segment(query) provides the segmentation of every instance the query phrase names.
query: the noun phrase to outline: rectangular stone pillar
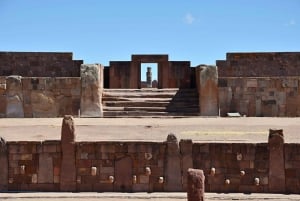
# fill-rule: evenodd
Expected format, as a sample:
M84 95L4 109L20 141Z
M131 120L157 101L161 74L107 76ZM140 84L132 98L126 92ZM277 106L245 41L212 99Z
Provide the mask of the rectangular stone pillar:
M83 64L81 66L81 98L80 109L81 117L103 117L102 97L103 87L103 67L102 65L94 64L91 65Z
M182 173L183 174L182 176L183 182L182 180L183 186L183 190L186 191L187 189L187 172L189 168L193 168L193 167L192 148L193 144L192 140L188 139L189 140L181 140L179 143L181 156L182 160L181 159Z
M182 173L181 166L181 159L180 155L179 146L176 136L173 134L169 134L167 138L166 144L167 144L165 159L165 168L164 173L166 180L164 184L164 190L167 192L179 192L183 190L182 185L182 176L181 171Z
M5 141L1 136L0 141L0 168L0 192L3 191L7 191L8 189L8 159L7 146Z
M189 168L187 172L188 184L187 195L188 201L204 201L205 183L205 178L203 170Z
M8 76L6 80L6 94L7 92L6 99L6 117L9 118L24 118L23 99L22 87L22 83L21 81L22 77L20 76Z
M66 115L63 120L61 134L61 140L62 160L61 164L60 183L60 190L63 191L76 191L76 166L75 159L76 155L75 151L75 129L73 120L72 116Z
M269 141L268 139L269 147L269 192L272 193L285 193L285 172L284 151L284 138L283 131L282 129L278 130L274 130L270 129L269 132Z
M199 96L199 107L201 116L217 116L219 115L218 92L218 74L217 67L215 66L210 66L202 65L196 68L196 75L197 85Z

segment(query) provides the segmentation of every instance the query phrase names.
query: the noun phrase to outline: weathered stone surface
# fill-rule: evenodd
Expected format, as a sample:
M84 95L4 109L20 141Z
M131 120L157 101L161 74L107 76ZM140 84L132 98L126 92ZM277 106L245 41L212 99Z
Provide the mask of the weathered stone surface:
M11 118L23 118L24 116L23 103L22 84L21 80L21 76L8 76L6 80L7 87L6 92L7 93L6 98L6 117Z
M32 109L33 117L37 118L40 117L57 117L58 115L57 108L54 95L53 94L53 93L45 91L41 92L42 91L32 91L31 93L31 97Z
M197 83L198 90L199 96L199 100L200 112L202 116L218 116L219 114L218 97L218 74L217 67L215 66L201 66L196 69Z
M8 159L7 148L5 140L1 137L0 140L0 162L1 166L0 171L0 192L3 191L7 191L8 189Z
M76 176L75 155L75 133L74 122L72 116L66 115L63 120L62 127L61 138L62 160L61 165L60 190L63 191L75 191L76 189Z
M182 187L181 162L179 146L176 136L173 134L169 134L165 143L167 144L165 159L165 170L164 174L166 178L166 182L164 184L164 190L168 192L177 191L183 191Z
M54 176L53 175L53 160L49 153L43 153L39 154L39 161L38 178L38 183L53 183Z
M284 146L284 138L283 131L282 129L278 130L274 130L270 129L269 132L269 191L272 193L284 193L285 191L285 177Z
M179 144L180 146L180 151L182 159L181 162L182 172L182 176L183 182L182 180L183 186L183 190L186 191L187 187L187 171L189 168L193 168L193 164L192 147L193 143L191 139L190 141L189 139L187 140L181 140Z
M102 117L103 115L102 101L103 81L103 66L96 64L90 65L84 64L82 65L81 66L81 102L80 109L82 118L83 117Z
M205 190L204 187L205 181L205 177L203 171L204 170L194 169L191 168L187 170L188 186L187 191L187 195L188 201L204 201L204 194Z
M114 190L118 192L131 192L132 190L133 181L132 180L132 168L133 163L131 158L129 157L125 157L120 159L115 162L115 173Z

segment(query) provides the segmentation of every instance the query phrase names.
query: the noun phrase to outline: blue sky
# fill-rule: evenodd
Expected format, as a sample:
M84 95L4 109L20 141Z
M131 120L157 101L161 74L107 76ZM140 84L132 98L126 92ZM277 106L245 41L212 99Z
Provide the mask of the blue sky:
M201 0L153 0L149 1L143 0L0 0L0 51L73 51L75 59L82 59L87 63L101 63L108 66L109 61L130 60L132 54L169 54L169 60L184 60L191 61L193 67L199 64L215 64L216 59L225 59L227 52L278 51L300 51L300 0Z

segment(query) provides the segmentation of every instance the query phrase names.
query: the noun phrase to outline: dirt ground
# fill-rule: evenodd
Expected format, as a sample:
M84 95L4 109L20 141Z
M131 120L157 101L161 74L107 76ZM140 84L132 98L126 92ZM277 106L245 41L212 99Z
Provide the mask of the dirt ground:
M77 141L164 141L169 133L174 133L178 139L192 139L193 141L208 142L267 142L270 128L277 129L284 129L285 143L300 143L300 118L269 118L265 117L261 118L244 117L238 118L206 118L201 117L197 118L74 118L76 129ZM23 119L14 119L4 118L0 120L0 136L5 138L8 141L31 141L54 140L59 140L61 131L62 118L45 118L35 119L31 118Z

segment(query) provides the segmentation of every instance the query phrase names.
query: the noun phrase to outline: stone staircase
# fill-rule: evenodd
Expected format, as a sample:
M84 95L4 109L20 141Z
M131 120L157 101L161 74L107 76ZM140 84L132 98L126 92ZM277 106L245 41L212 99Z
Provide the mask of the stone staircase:
M176 88L172 89L166 89L146 88L144 89L104 89L102 101L103 101L103 112L104 117L159 117L164 116L169 117L199 116L199 107L198 94L196 89L180 89Z

